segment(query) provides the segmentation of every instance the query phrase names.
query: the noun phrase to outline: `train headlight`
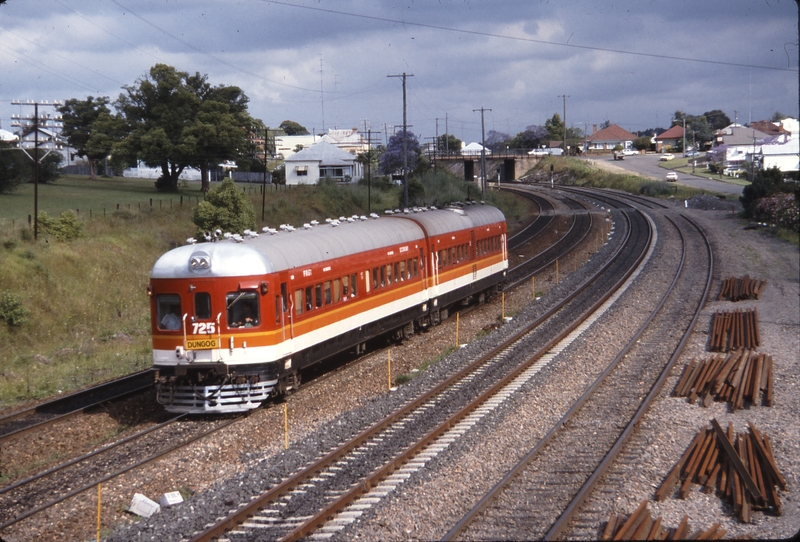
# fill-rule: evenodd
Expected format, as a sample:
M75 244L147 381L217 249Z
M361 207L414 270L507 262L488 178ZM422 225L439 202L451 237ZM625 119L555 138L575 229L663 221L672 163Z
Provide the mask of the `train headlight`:
M211 265L211 258L207 253L203 252L196 252L191 255L189 262L189 269L194 272L199 273L205 273L210 269Z

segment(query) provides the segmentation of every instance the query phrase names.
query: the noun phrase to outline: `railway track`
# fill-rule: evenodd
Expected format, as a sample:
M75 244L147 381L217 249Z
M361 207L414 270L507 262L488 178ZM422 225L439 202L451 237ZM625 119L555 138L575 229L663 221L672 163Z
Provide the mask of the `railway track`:
M597 488L609 464L617 458L631 432L659 390L692 330L707 296L713 273L713 258L706 238L695 225L681 218L671 222L683 239L681 260L671 285L662 295L658 306L616 357L551 430L446 534L444 540L461 539L594 539L601 534L596 528L604 520L594 510L582 507L589 494ZM667 337L663 333L675 319L686 320L686 298L695 304L693 314L680 337ZM613 482L606 482L605 495L614 494ZM627 461L636 461L637 454L628 452ZM691 273L690 267L701 267L704 273ZM569 463L565 462L564 450L569 450Z
M625 228L627 235L615 257L569 298L528 326L509 331L509 337L461 370L389 416L317 460L288 479L278 482L267 492L240 507L197 536L193 540L208 540L225 534L231 541L239 538L294 539L306 536L319 529L328 534L342 529L384 492L389 492L428 460L429 454L447 447L447 441L426 448L444 433L466 431L461 424L474 423L474 416L480 417L484 405L493 401L492 396L531 369L551 348L578 325L576 314L592 312L611 294L604 296L600 293L613 290L612 283L618 286L641 260L650 242L648 223L640 213L628 212L621 215L634 222ZM335 522L325 521L339 513ZM366 494L349 509L349 504Z

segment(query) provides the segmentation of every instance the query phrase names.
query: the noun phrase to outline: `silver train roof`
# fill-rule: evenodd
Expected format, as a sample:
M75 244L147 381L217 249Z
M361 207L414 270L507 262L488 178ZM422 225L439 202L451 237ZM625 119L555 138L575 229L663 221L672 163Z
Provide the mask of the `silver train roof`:
M505 220L503 214L495 207L484 205L468 206L390 215L364 221L343 222L336 226L321 224L310 229L299 228L292 232L281 231L273 235L263 233L254 238L246 238L239 241L228 239L183 246L167 252L157 260L151 272L151 278L201 278L260 275L302 267L324 260L342 257L383 247L419 241L427 235L436 236L463 229L476 228Z

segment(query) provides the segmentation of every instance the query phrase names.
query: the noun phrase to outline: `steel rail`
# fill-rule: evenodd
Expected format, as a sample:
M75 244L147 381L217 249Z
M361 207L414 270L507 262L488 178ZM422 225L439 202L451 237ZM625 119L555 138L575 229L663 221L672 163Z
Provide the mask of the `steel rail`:
M489 358L495 355L548 319L552 314L569 303L580 292L576 291L560 304L535 321L526 329L505 340L491 352L445 380L428 392L361 433L351 440L307 467L302 471L274 487L219 521L204 532L195 536L192 541L211 540L234 528L265 506L315 474L327 465L331 464L347 453L407 414L428 401L434 395L449 387L455 382L472 372ZM318 518L328 515L345 504L332 505L318 514L304 527L302 526L286 537L290 540L301 532L310 532L317 528ZM370 478L370 482L362 482L343 498L348 499L368 489L369 484L373 483L378 478ZM609 268L612 262L609 262L593 277L584 282L583 287L586 288ZM402 460L395 458L379 470L384 473L394 469ZM443 425L428 434L437 435L443 431ZM618 257L622 248L613 256ZM548 351L546 346L542 353Z
M152 387L152 381L147 384L134 384L140 380L147 380L154 372L151 368L103 384L62 397L3 416L0 420L0 424L10 425L13 421L26 416L42 415L51 417L0 435L0 443L12 438L17 437L29 431L41 428L56 422L84 412L88 409L110 401L122 398L142 391ZM116 388L121 388L132 384L136 386L121 393L112 392ZM103 399L80 402L82 398L87 398L100 394ZM68 412L58 413L52 412L60 408L69 408ZM68 406L75 402L78 406Z
M169 454L235 423L245 418L247 416L241 416L223 422L218 426L194 436L188 440L170 447L149 457L111 473L66 493L57 498L42 504L27 511L17 516L12 519L0 524L0 531L25 519L51 507L61 502L128 472L134 469L152 462L161 458Z
M563 534L569 523L586 500L602 476L616 459L644 414L646 413L663 387L671 371L684 349L696 325L710 293L714 271L714 257L710 241L701 227L687 216L680 214L689 224L697 230L704 241L709 264L704 290L692 319L675 350L657 380L633 417L597 469L587 481L545 536L545 540L552 540ZM671 218L667 217L676 226L683 239L683 234L680 229Z

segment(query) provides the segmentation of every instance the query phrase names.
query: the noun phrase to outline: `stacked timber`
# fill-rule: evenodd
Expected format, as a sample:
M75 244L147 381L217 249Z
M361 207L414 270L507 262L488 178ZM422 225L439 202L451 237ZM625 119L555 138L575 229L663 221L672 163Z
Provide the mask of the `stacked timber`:
M647 501L643 501L632 515L627 519L617 515L612 515L605 527L601 540L714 540L721 539L727 532L716 523L706 530L698 530L692 534L687 515L685 515L677 528L667 528L661 525L663 520L659 517L654 520L647 509Z
M703 407L708 407L712 401L724 401L729 402L733 411L739 410L750 404L761 404L772 407L773 385L773 357L765 354L757 354L749 350L739 349L725 356L715 355L703 361L692 360L686 366L673 391L673 396L688 398L689 403L694 403L697 399Z
M718 297L718 301L726 298L734 302L743 300L758 299L762 291L766 284L766 281L752 278L747 275L741 278L728 277L724 280L722 286L720 293Z
M750 523L752 510L762 510L781 516L781 503L776 486L785 491L787 485L776 465L768 435L762 435L750 422L749 433L734 434L732 422L725 432L714 418L711 422L712 427L701 430L656 493L656 501L662 501L672 494L676 484L679 488L679 498L684 499L691 489L692 484L700 485L706 493L715 491L732 506L734 512L743 523Z
M745 310L738 309L734 311L724 311L715 313L712 322L712 331L710 341L710 351L726 352L740 348L752 349L760 346L760 336L758 326L758 320L757 309Z

